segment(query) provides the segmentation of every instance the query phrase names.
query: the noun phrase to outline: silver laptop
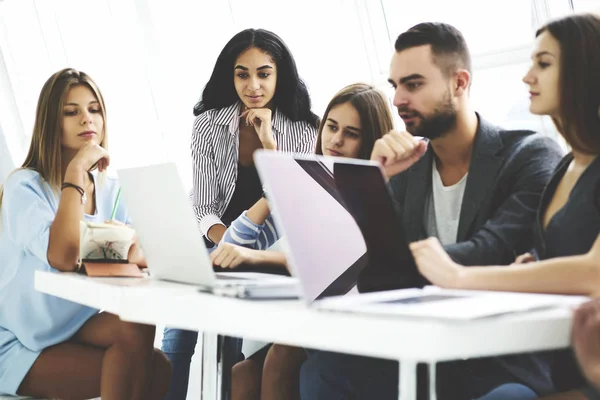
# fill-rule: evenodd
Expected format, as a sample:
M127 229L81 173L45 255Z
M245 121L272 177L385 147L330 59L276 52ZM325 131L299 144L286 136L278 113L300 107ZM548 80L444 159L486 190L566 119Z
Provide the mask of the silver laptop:
M392 199L379 164L370 161L303 155L259 150L253 156L266 191L277 228L287 239L286 255L293 274L298 277L303 297L313 307L324 310L460 320L467 320L535 309L562 306L582 299L553 295L449 290L432 287L419 288L421 280L414 280L417 273L414 266L403 267L410 252L401 232L401 225L397 219ZM367 263L370 267L389 268L388 280L395 273L394 281L404 289L364 294L348 293Z
M157 279L197 285L204 290L219 294L241 297L297 297L297 282L294 278L260 273L233 272L229 273L215 273L201 233L196 224L192 209L174 162L154 165L117 170L122 190L122 195L146 258L151 277Z

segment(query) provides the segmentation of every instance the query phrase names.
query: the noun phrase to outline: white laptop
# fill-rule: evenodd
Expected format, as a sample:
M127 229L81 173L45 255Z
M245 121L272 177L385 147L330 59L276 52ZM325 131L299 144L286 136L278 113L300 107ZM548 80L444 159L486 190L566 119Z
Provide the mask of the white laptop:
M461 320L468 320L530 310L561 306L584 301L582 297L494 292L445 290L433 287L417 288L410 286L416 272L407 271L404 289L363 294L353 293L341 296L349 285L348 279L356 279L364 264L353 270L354 260L360 259L369 263L386 264L391 268L402 269L402 258L409 254L408 246L393 241L399 234L400 225L396 218L391 198L380 165L369 161L265 151L258 150L253 157L266 191L277 228L287 238L286 256L292 272L299 280L303 297L311 306L325 310ZM341 287L330 286L334 282L342 283Z
M157 279L197 285L203 290L243 298L297 297L298 293L297 279L289 277L259 273L237 272L215 273L201 233L197 226L193 212L175 164L170 162L155 165L117 170L122 193L147 262L150 276Z
M360 272L366 264L366 245L360 230L355 221L348 211L335 186L331 171L319 164L300 164L282 153L256 151L254 160L263 184L279 234L285 238L283 247L291 274L302 281L301 290L302 298L309 302L330 296L343 295L351 291L355 285Z

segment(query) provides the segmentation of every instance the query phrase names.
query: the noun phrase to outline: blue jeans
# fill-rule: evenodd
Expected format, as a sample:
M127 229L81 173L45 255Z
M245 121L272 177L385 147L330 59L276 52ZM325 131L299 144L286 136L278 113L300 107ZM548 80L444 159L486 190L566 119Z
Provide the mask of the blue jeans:
M186 400L188 388L191 359L194 353L198 337L198 332L175 329L165 328L162 343L162 350L165 354L171 363L172 369L172 376L169 390L165 400Z
M300 392L302 400L343 400L347 399L360 400L364 399L393 400L398 399L398 362L386 360L320 351L315 351L302 366L300 377ZM525 386L518 384L513 384L508 381L504 384L498 383L498 377L473 376L465 373L466 369L461 368L461 362L439 363L436 372L437 379L436 383L438 398L442 400L463 400L477 398L481 400L494 400L498 399L515 400L526 400L538 397L536 393ZM428 386L425 381L418 381L419 399L426 391Z
M513 383L509 383L500 386L494 389L482 397L477 400L524 400L537 399L538 397L536 393L528 387L521 384Z
M198 332L178 329L165 328L162 343L162 350L165 354L171 363L172 369L172 376L169 390L165 400L186 400L188 388L190 371L191 360L194 353L198 338ZM241 351L243 340L231 337L219 337L219 350L217 356L217 362L222 356L223 360L222 385L227 394L231 385L231 368L239 361L244 360Z

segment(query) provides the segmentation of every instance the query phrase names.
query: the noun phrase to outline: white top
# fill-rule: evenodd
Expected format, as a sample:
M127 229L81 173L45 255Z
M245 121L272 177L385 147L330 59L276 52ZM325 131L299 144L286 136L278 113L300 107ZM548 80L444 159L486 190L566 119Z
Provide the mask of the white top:
M468 173L464 175L458 183L450 186L444 186L439 173L434 158L432 172L432 192L435 215L437 234L438 238L443 245L455 244L457 239L457 234L463 198L467 180Z

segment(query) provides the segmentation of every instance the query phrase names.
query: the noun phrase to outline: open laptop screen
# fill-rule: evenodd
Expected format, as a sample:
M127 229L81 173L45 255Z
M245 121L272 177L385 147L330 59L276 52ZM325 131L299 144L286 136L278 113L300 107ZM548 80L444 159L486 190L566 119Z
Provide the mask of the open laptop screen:
M270 152L257 152L255 157L256 165L265 188L278 230L286 239L287 246L285 250L292 273L300 280L305 299L311 301L328 296L345 294L355 285L360 271L366 264L366 246L359 228L351 215L347 211L339 194L336 190L331 168L315 160L294 159L290 154Z
M373 162L338 158L262 152L256 157L259 171L268 191L276 222L288 241L288 258L295 275L300 279L310 300L344 294L358 281L360 291L369 291L371 286L381 290L423 286L423 280L414 267L408 270L402 266L411 263L412 256L409 250L388 189L379 166Z
M368 267L362 271L359 281L359 288L361 292L375 290L385 290L418 287L423 286L424 281L416 269L398 215L394 209L394 202L378 165L362 165L344 160L336 161L333 168L335 184L337 190L345 204L347 209L354 217L360 229L365 240L369 257Z

